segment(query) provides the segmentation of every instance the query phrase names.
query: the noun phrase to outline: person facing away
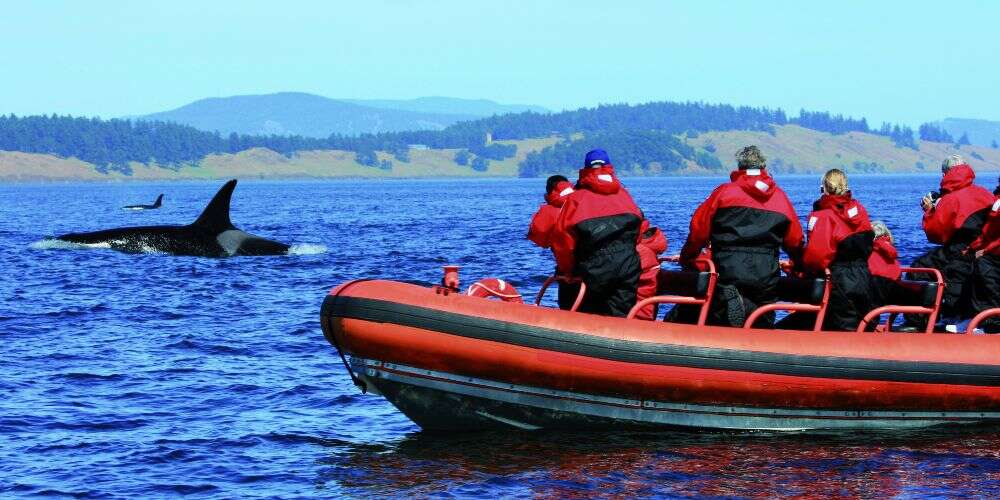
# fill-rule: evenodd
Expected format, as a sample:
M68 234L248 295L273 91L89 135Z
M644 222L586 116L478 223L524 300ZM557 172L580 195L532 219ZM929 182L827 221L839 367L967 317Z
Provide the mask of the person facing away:
M539 247L546 249L551 249L551 233L560 210L566 199L574 190L571 184L565 176L559 175L553 175L546 180L546 191L544 197L545 202L539 208L532 218L529 227L527 238ZM561 309L570 309L575 301L579 291L579 285L559 282L557 286L558 294L558 304Z
M894 239L889 229L883 221L878 220L870 222L874 233L873 250L868 262L870 272L873 276L895 281L901 279L901 267L898 261L898 252L894 245Z
M637 301L656 295L658 284L658 277L660 269L659 255L666 251L668 244L666 237L660 229L651 225L647 219L643 219L640 226L639 241L636 247L640 260L641 273L637 287ZM655 319L656 305L646 305L636 313L636 319L649 320Z
M823 326L824 330L840 330L853 331L867 312L877 307L877 295L873 289L869 261L872 254L875 234L865 207L853 198L844 172L838 169L830 169L822 178L821 197L815 202L807 223L807 242L802 253L801 266L808 275L822 277L826 268L830 270L831 288L828 307Z
M596 148L586 154L583 167L580 171L576 190L567 197L558 215L550 240L559 273L580 278L586 286L586 292L579 311L616 316L625 316L637 301L637 287L641 271L640 260L636 249L643 216L630 195L621 184L616 176L609 157L605 151Z
M972 272L974 258L965 252L969 244L981 234L984 222L995 197L986 189L975 184L975 173L960 155L952 155L942 163L942 176L939 193L929 193L920 200L923 213L922 225L929 242L939 245L914 260L911 266L939 269L943 275L946 285L942 299L941 316L945 318L955 318L961 316L966 308L962 305L963 287ZM926 320L923 316L908 316L906 320L908 325L922 326ZM911 273L910 279L933 281L933 277L925 273Z
M981 235L969 245L968 251L974 258L974 266L971 280L970 307L969 316L974 315L987 309L1000 307L1000 185L998 185L996 197L983 228ZM986 333L1000 333L1000 318L992 317L980 324Z
M546 189L544 197L545 203L543 203L532 217L526 237L538 246L547 249L551 247L550 234L560 210L567 196L574 191L572 185L564 175L553 175L546 180Z
M710 316L710 323L733 326L741 326L749 314L759 306L776 302L779 276L779 247L784 249L794 261L799 257L803 238L802 229L794 209L785 192L777 186L766 170L766 159L756 146L747 146L736 154L738 169L730 174L730 182L718 186L696 210L691 220L688 238L681 252L682 264L688 268L695 267L702 250L711 244L711 253L719 276ZM771 327L774 320L774 312L762 317L757 326Z

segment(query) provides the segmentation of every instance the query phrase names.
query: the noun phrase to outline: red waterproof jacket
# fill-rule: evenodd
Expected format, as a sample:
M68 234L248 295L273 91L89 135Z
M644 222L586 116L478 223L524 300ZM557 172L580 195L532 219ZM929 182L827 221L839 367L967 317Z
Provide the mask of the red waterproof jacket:
M727 247L766 247L777 248L780 244L794 260L798 257L803 238L802 228L792 205L784 191L779 188L769 174L763 169L734 170L731 174L731 182L720 185L696 210L692 219L687 240L681 252L682 261L692 265L709 242L715 251Z
M628 245L634 253L642 218L642 214L630 195L621 185L614 173L613 165L581 169L577 189L567 197L560 211L551 235L551 244L559 272L568 275L575 274L578 263L591 257L597 252L612 245Z
M636 293L638 301L656 295L658 284L658 277L660 269L659 255L666 251L668 245L666 237L661 230L649 224L648 220L643 219L639 236L640 240L636 248L640 261L642 272L640 276ZM644 320L652 320L655 309L652 304L639 310L635 317Z
M893 280L899 280L901 276L901 267L897 260L898 254L896 249L888 236L884 235L874 239L873 244L873 250L868 261L870 273L874 276L879 276Z
M567 181L563 181L556 184L552 191L545 194L545 199L546 203L541 205L532 218L529 227L527 238L541 248L548 248L551 246L550 239L550 235L560 210L567 196L573 192L572 184Z
M841 195L823 195L814 205L814 210L808 217L808 241L802 254L802 265L807 272L820 273L835 261L847 261L863 259L866 263L872 251L872 229L866 209L848 193ZM856 242L850 237L866 233L866 238Z
M646 270L654 267L659 269L659 255L666 251L668 244L667 240L663 232L659 228L650 225L649 220L643 219L641 225L637 248L640 258L640 264L643 270Z
M987 212L994 200L994 195L984 188L974 184L975 172L967 165L957 165L943 175L940 186L940 198L934 207L923 215L923 228L929 241L938 244L946 244L954 242L969 242L979 235Z
M986 254L995 255L1000 255L1000 196L998 196L991 207L987 220L983 227L981 235L969 245L970 251L974 252L981 251Z

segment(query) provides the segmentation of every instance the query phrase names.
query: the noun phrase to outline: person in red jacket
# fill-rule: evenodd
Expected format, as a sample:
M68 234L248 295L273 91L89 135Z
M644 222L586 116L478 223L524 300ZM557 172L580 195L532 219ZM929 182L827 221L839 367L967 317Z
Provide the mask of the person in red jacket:
M970 316L987 309L1000 307L1000 194L998 193L984 226L981 235L969 245L969 251L975 258L972 279L970 306ZM981 327L988 333L1000 333L1000 318L992 317L981 323ZM1000 193L1000 185L996 190Z
M546 191L544 197L545 203L540 206L530 222L527 238L541 248L551 248L550 234L566 197L574 191L572 185L564 175L553 175L546 180Z
M580 171L576 190L567 197L557 219L551 235L551 242L559 273L580 278L586 285L586 293L579 311L616 316L625 316L636 302L638 281L641 273L640 261L636 248L643 216L630 195L615 176L614 169L606 152L598 149L586 153L584 166Z
M823 326L823 330L836 330L853 331L865 315L877 306L877 295L873 289L869 261L873 248L874 232L865 207L852 197L846 175L840 169L830 169L823 177L821 188L822 195L814 204L814 210L809 215L807 228L808 238L802 254L801 267L808 275L823 276L825 270L830 269L831 287L828 307Z
M894 245L894 240L892 235L885 223L881 221L873 221L871 225L874 233L873 250L869 259L868 264L872 276L886 279L896 281L901 278L901 267L898 261L898 252Z
M766 171L766 159L756 146L749 146L737 153L738 169L730 174L731 182L718 186L696 210L691 220L688 238L681 252L682 264L689 268L694 267L702 252L709 245L719 276L711 312L710 323L733 326L741 326L749 314L759 306L776 302L778 298L776 289L779 278L779 247L784 248L792 259L798 259L803 237L801 226L791 202ZM763 316L759 326L773 326L774 317L773 313Z
M553 175L546 180L546 191L544 197L545 202L539 208L530 222L527 238L541 248L551 249L551 233L560 210L566 199L574 190L572 185L564 175ZM575 284L558 283L557 301L560 308L567 310L571 308L579 292L579 286Z
M637 301L656 295L658 283L658 277L660 269L659 255L666 251L668 244L666 237L660 229L651 225L647 219L643 219L640 228L639 241L636 248L640 261L641 272L637 288ZM655 319L656 306L649 305L640 309L635 317L639 319L648 320Z
M959 155L953 155L942 162L943 176L940 185L940 193L930 193L921 200L923 211L923 228L929 242L939 245L913 261L912 267L928 267L941 270L946 284L941 305L941 317L946 318L956 318L966 314L968 304L962 304L963 286L973 271L973 257L965 252L969 244L980 235L984 222L995 197L986 189L975 184L975 172ZM927 318L919 316L906 316L906 324L919 327L923 325ZM910 279L933 281L933 276L920 273L911 273Z

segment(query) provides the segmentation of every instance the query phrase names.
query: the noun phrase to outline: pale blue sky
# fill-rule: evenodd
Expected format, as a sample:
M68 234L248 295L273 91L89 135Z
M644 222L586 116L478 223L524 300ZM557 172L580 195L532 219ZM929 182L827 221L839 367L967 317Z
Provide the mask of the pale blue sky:
M53 113L109 117L163 111L204 97L300 90L336 98L405 98L439 95L542 105L556 110L600 103L690 100L781 107L794 114L801 107L869 117L873 125L885 120L915 124L948 116L1000 119L997 94L1000 89L1000 1L909 2L895 1L780 2L464 1L417 1L287 2L228 1L166 2L58 1L6 2L0 21L0 113Z

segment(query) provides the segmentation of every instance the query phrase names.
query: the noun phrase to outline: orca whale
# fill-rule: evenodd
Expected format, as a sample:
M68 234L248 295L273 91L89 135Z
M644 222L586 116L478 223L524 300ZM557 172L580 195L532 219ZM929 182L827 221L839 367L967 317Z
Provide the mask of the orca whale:
M153 204L149 205L142 204L136 205L128 205L122 208L124 209L129 210L137 210L156 209L161 207L162 199L164 195L160 193L159 195Z
M196 220L188 225L167 225L119 228L85 233L74 233L57 236L56 239L100 248L109 248L128 253L155 252L186 256L224 257L240 255L254 256L261 255L278 255L287 253L288 245L256 236L237 229L230 221L230 200L238 180L234 179L223 185Z

